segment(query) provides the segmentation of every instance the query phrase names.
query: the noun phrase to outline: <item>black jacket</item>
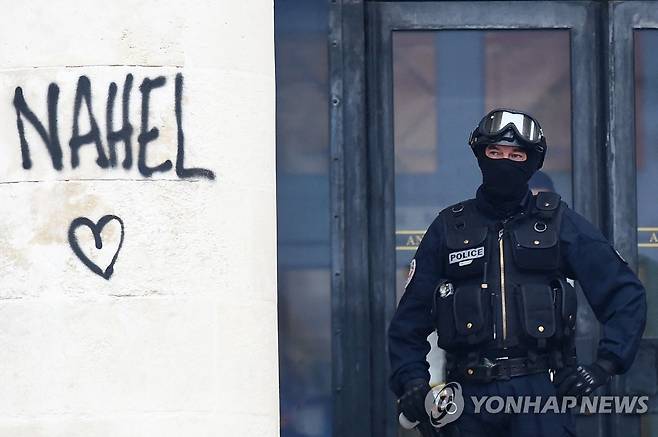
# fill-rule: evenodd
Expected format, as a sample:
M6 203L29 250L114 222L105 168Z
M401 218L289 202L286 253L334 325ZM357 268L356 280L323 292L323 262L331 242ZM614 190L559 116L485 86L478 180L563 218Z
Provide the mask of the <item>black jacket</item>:
M560 246L565 276L578 281L597 318L603 326L597 358L611 361L619 374L627 371L634 359L646 323L646 304L645 289L635 274L599 230L572 209L564 208L560 233ZM388 330L389 350L391 365L390 387L399 397L402 393L404 384L413 379L421 378L429 380L429 365L425 358L430 349L427 337L435 329L431 314L433 293L442 276L442 249L444 238L442 227L437 218L429 227L415 255L415 272L402 297ZM531 202L525 202L525 209Z

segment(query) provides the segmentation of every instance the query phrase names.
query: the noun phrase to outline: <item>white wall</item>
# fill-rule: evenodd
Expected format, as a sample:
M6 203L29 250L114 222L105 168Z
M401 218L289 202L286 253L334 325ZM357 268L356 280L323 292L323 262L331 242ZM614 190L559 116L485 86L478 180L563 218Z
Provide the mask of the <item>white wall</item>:
M0 436L113 436L276 436L279 430L276 301L276 268L273 4L271 0L216 1L92 0L0 0L3 19L0 28ZM45 144L19 103L31 165L22 156L15 100L19 87L29 108L48 131L48 89L58 90L56 125L62 154L60 170L55 168ZM179 147L185 150L184 166L208 170L187 176L173 169L148 175L138 169L143 100L141 85L162 76L165 83L150 92L146 131L158 127L160 136L145 146L146 165L155 166L169 159L175 168ZM133 163L124 169L124 142L117 142L116 167L110 166L106 119L109 84L116 83L117 93L113 108L114 129L121 128L124 83L129 73L133 81L128 103ZM86 78L90 83L91 109L98 128L101 160L93 137L79 149L79 165L73 169L71 146L74 117L83 136L92 129L84 98L77 118L74 110L76 94L82 99ZM112 273L103 275L122 239L119 220L110 220L100 233L103 248L95 249L91 228L81 225L68 234L73 220L84 216L94 223L107 214L122 220L124 236ZM180 129L176 117L177 76L180 93ZM72 251L76 241L88 265Z

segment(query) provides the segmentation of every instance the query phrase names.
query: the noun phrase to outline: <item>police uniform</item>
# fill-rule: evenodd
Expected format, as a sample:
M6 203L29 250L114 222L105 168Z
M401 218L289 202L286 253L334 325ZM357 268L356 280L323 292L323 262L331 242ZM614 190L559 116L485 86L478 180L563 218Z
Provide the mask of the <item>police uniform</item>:
M596 228L566 205L556 193L529 194L528 181L543 165L548 144L539 123L526 112L498 107L483 117L470 135L469 143L482 173L482 181L475 198L450 206L439 213L423 238L412 262L405 292L388 329L391 368L390 387L398 395L401 423L427 420L428 364L425 358L430 348L426 337L435 329L438 335L438 346L446 351L447 380L461 382L465 400L464 411L457 421L447 425L445 429L469 436L488 435L555 437L574 434L574 426L571 414L494 414L490 411L476 414L471 396L585 396L609 381L612 375L627 371L635 357L646 321L646 300L643 286L624 260ZM566 278L578 280L603 329L595 363L578 364L574 343L576 323L576 292Z
M632 364L645 326L646 312L645 290L635 274L598 229L564 203L556 193L531 194L525 185L526 193L516 207L502 212L488 201L481 185L475 198L450 206L442 211L429 227L416 252L405 291L388 329L391 368L390 387L398 396L402 396L409 381L430 379L426 357L430 349L426 337L436 329L439 346L446 351L447 381L461 382L466 403L463 414L455 423L462 436L518 435L551 436L573 435L574 426L571 414L476 414L470 396L549 396L557 394L548 372L577 366L574 342L576 319L576 292L566 278L578 281L597 318L603 326L596 363L612 375L626 372Z

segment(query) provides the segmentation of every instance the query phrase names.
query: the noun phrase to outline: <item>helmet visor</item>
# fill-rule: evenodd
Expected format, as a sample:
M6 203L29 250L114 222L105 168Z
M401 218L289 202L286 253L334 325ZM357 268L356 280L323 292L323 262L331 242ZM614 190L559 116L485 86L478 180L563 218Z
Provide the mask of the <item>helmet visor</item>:
M480 128L480 132L487 136L493 137L502 133L511 127L514 129L521 139L531 143L537 143L543 135L540 127L534 119L524 114L503 110L498 110L492 112L481 121Z

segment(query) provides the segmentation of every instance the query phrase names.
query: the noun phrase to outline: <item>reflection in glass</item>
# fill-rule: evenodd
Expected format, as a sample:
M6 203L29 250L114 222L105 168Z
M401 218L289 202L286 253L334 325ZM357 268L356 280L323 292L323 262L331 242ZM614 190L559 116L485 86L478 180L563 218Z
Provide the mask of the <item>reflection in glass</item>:
M568 30L502 31L395 31L393 37L395 181L396 211L397 297L401 298L409 263L425 230L441 209L453 203L473 197L481 181L479 168L467 142L470 133L482 116L495 107L508 107L527 111L538 119L547 137L548 152L543 171L531 183L531 187L540 190L557 190L569 204L572 196L571 183L570 40ZM433 348L430 359L433 384L443 379L441 354Z
M652 298L658 290L658 205L656 191L658 184L658 116L658 59L655 55L658 49L658 31L635 31L635 61L636 129L637 181L639 275L647 289L649 307L648 320L645 337L650 338L658 338L658 300Z
M277 182L279 343L281 437L327 437L331 435L331 339L329 203L329 150L327 101L328 79L328 55L326 47L326 37L328 30L328 2L321 0L277 0L275 7L275 28L277 108Z
M635 136L637 180L638 273L647 290L648 313L645 334L634 365L627 378L631 390L652 395L650 401L651 405L655 405L655 390L648 387L655 387L656 375L656 356L658 332L658 300L655 295L658 290L658 206L656 191L658 184L658 110L658 59L656 55L658 48L658 30L640 30L634 32L635 74ZM658 428L658 417L653 406L648 414L641 415L641 435L656 435Z

